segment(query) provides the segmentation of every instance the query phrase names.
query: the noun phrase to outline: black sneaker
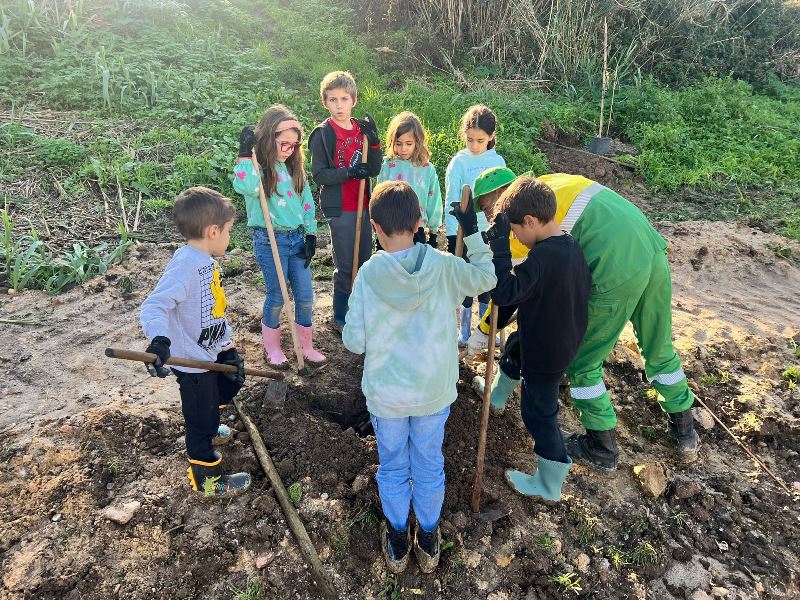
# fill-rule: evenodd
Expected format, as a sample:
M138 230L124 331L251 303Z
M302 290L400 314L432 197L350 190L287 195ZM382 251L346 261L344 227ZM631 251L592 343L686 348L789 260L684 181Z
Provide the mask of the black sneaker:
M381 535L381 544L385 560L389 571L395 574L402 573L407 568L410 555L409 551L410 537L408 529L404 530L396 530L384 520L381 526L380 537Z
M439 564L440 556L441 536L439 526L435 527L433 531L428 532L421 528L417 522L415 529L414 552L421 571L427 574L433 572Z

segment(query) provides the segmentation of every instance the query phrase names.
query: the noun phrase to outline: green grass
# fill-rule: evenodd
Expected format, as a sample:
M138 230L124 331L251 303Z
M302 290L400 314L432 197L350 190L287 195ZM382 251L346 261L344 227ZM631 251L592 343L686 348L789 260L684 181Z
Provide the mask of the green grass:
M259 582L253 579L248 579L243 588L239 588L231 583L228 587L229 591L232 592L235 600L262 600L264 596L263 588Z
M580 585L581 579L575 572L565 572L552 577L552 579L559 587L562 593L573 592L578 596L582 590Z

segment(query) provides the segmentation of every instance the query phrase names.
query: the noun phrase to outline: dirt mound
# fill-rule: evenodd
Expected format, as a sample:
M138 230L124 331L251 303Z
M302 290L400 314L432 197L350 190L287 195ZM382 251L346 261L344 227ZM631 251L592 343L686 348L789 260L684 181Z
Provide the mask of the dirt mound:
M718 425L702 432L701 461L684 468L673 463L666 420L641 376L641 362L628 330L605 366L620 418L621 467L615 477L604 478L577 466L566 483L563 501L556 505L515 496L503 482L504 468L535 469L535 458L514 397L503 415L490 421L483 502L510 513L494 522L480 521L469 511L481 404L468 385L479 365L464 366L445 437L447 488L442 526L446 543L440 570L428 577L413 567L399 578L389 576L381 562L377 528L381 514L374 479L377 456L360 387L361 359L344 351L336 334L325 325L330 309L330 283L318 281L316 306L317 340L332 363L308 379L289 378L287 399L279 405L267 401L263 382L247 381L244 406L257 425L286 486L300 484L299 511L335 585L344 598L404 597L522 599L586 596L597 598L789 598L798 595L798 506L754 466ZM106 275L54 299L32 292L0 299L2 317L39 319L37 324L3 325L8 339L0 354L0 423L4 428L0 473L0 557L4 598L232 598L260 587L265 598L316 598L315 589L238 417L230 408L222 417L238 433L223 451L227 465L254 473L254 490L227 503L210 503L188 493L180 408L174 381L149 379L141 365L102 358L105 345L142 348L136 309L156 281L173 248L144 244ZM791 486L800 480L800 390L781 374L798 361L791 344L797 341L800 268L775 254L775 246L799 248L786 240L732 224L695 222L658 225L672 246L675 339L693 387L710 407ZM236 337L250 365L263 366L258 324L263 296L252 257L230 254L226 289ZM633 473L639 464L661 481L663 493L654 498L646 491L660 488ZM562 419L565 430L579 427L565 390Z

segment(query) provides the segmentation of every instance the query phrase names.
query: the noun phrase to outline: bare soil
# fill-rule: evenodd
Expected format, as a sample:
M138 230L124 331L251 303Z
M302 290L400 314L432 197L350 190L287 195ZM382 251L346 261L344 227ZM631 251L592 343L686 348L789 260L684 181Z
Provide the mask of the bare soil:
M511 514L492 523L477 519L470 509L481 402L468 385L483 364L462 365L459 395L448 423L445 444L447 489L442 525L446 546L438 571L426 576L413 565L397 579L387 575L380 553L377 528L381 514L374 477L378 457L360 388L361 358L348 353L328 323L331 302L329 281L316 281L317 340L331 364L306 379L290 374L287 399L279 406L266 401L263 382L249 379L242 395L248 414L255 420L286 486L301 483L300 515L342 598L445 598L538 599L579 596L597 598L796 598L800 592L800 510L800 390L781 377L784 370L800 362L793 349L800 340L800 267L775 255L772 246L788 247L800 257L797 243L744 226L706 222L658 223L672 247L675 341L692 385L710 408L796 492L789 498L719 427L703 430L699 462L683 467L674 462L665 419L641 377L642 364L628 329L608 361L606 374L620 418L621 465L615 477L603 477L580 467L573 468L560 503L543 503L514 495L502 480L505 467L535 469L532 443L521 422L516 395L504 415L490 419L483 505L506 507ZM189 492L176 382L149 378L141 364L103 358L106 345L139 349L145 345L138 327L138 307L154 285L175 246L146 244L133 248L124 262L86 285L51 299L38 291L0 297L0 318L39 320L34 324L2 324L5 342L0 350L0 555L3 598L234 598L255 581L267 598L319 597L238 416L229 408L222 417L238 434L224 450L226 464L255 474L252 491L222 504L206 501ZM229 316L250 366L264 365L258 326L264 294L253 257L239 251L224 258ZM597 174L608 162L572 154L573 169L623 189L634 201L645 203L634 178L610 168L609 180ZM667 489L656 499L644 492L632 467L653 462L664 468ZM111 522L101 511L135 500L141 504L126 524ZM562 419L565 430L579 427L565 390Z

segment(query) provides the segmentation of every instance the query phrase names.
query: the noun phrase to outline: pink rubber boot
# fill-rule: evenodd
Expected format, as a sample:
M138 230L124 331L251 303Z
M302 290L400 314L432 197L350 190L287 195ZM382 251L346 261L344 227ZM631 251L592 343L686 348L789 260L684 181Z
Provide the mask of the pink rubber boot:
M288 367L288 361L281 348L281 342L280 327L273 329L268 327L262 323L262 336L264 348L267 356L267 361L271 366L282 369Z
M304 358L310 362L319 364L326 362L327 358L313 348L313 333L311 325L307 327L295 324Z

